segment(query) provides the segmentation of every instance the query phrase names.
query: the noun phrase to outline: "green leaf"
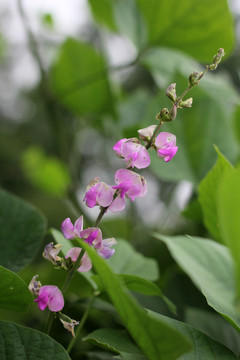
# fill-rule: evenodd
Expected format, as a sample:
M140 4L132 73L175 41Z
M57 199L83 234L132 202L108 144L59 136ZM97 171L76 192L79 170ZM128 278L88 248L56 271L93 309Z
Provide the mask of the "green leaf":
M17 311L26 311L29 305L33 300L32 296L25 282L17 275L9 270L5 269L4 267L0 266L0 280L1 278L0 285L0 309L9 309Z
M157 313L151 311L151 314L156 318L161 320L174 327L179 331L188 339L192 346L192 350L189 352L181 356L178 360L233 360L237 358L231 351L221 344L212 339L206 335L186 324L182 322L169 318Z
M24 151L22 155L22 167L25 175L32 184L41 190L51 195L58 196L64 196L68 187L70 183L70 176L66 167L64 163L57 158L53 156L46 156L44 152L41 148L35 146L31 146Z
M46 360L52 359L57 360L71 360L65 349L57 342L47 335L41 332L9 322L0 321L0 356L1 360L39 360L37 359Z
M206 298L209 305L222 315L234 326L240 331L240 315L235 306L235 290L233 262L228 248L213 241L196 237L184 236L180 236L172 237L158 234L154 234L157 239L164 241L173 257L178 264L186 273L200 290Z
M94 0L88 0L89 3L92 11L92 13L96 21L103 25L107 26L110 30L115 31L117 31L117 27L115 22L113 6L112 5L112 0L101 0L101 2Z
M99 114L112 111L110 96L110 90L103 58L90 45L79 42L76 40L69 38L64 43L62 46L59 57L52 70L51 76L53 89L60 101L72 111L79 115L88 114Z
M175 134L177 139L178 151L176 155L170 162L166 163L158 158L153 151L151 155L151 167L155 174L162 179L171 181L188 180L196 187L206 174L212 167L216 160L216 152L213 145L217 145L222 153L231 161L235 160L238 150L235 138L234 139L230 121L232 114L229 108L224 102L220 102L209 98L199 87L194 90L196 98L193 108L180 110L175 121L168 124L164 124L164 131ZM165 94L161 93L152 104L149 110L149 114L146 118L146 123L148 118L159 112L159 103L165 100ZM187 81L176 75L175 79L178 85Z
M217 162L207 175L201 182L198 189L199 195L199 201L201 205L203 214L204 223L209 232L214 236L214 238L222 242L221 233L219 227L219 220L217 212L217 205L219 184L221 180L225 174L233 172L234 170L232 166L216 147L216 151L218 155Z
M220 228L223 241L228 245L232 253L235 265L236 279L236 288L238 300L240 297L240 244L239 240L240 234L240 224L239 220L240 206L240 166L238 166L236 170L225 174L219 186L218 197L218 212Z
M228 55L232 49L234 44L234 33L233 20L226 0L214 0L210 3L206 0L185 0L184 2L176 0L166 1L146 0L137 0L140 9L148 31L148 43L154 45L158 45L177 48L195 57L201 61L206 62L210 60L220 47L224 48Z
M134 354L136 360L141 359L146 359L139 349L132 341L128 334L124 331L113 329L103 328L105 329L99 329L92 332L82 339L87 342L100 347L108 351L110 351L116 354L120 354L124 353L129 354Z
M124 325L138 345L150 360L170 360L175 359L180 355L189 349L188 342L186 342L184 337L181 336L169 326L162 326L162 322L154 319L151 315L147 315L146 313L130 295L119 278L111 269L103 259L98 256L94 250L88 244L81 240L79 240L80 246L86 250L92 261L93 265L111 300L122 320Z
M137 252L129 243L122 239L117 238L116 252L115 252L114 256L107 261L109 265L116 273L121 274L135 275L145 279L154 281L158 279L159 275L158 265L155 259L148 258Z
M29 204L14 196L7 192L0 190L0 201L1 205L0 210L0 264L5 267L13 271L17 272L32 261L38 250L46 230L46 220L38 210Z

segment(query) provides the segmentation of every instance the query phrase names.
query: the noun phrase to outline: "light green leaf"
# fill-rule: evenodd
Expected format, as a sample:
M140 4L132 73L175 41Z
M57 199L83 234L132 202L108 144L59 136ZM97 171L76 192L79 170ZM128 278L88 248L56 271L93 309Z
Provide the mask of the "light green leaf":
M25 175L32 184L37 187L41 190L51 195L56 196L64 196L68 187L70 183L70 176L66 167L64 163L57 158L53 156L47 156L41 148L34 146L30 146L32 147L27 148L22 155L22 167Z
M4 267L0 266L0 295L1 293L0 300L0 309L9 309L17 311L26 311L29 305L33 300L32 296L25 282L17 275L9 270L5 269Z
M1 205L0 210L0 264L5 267L13 271L17 272L32 261L37 252L46 229L46 223L45 219L39 211L34 207L11 194L0 189L0 201Z
M92 13L96 21L103 25L107 26L110 30L115 31L117 31L117 27L115 23L114 12L112 4L112 0L101 0L101 2L94 0L88 0L89 3L92 11Z
M218 212L220 228L223 241L228 245L232 253L235 265L236 279L236 288L238 301L240 297L240 244L239 240L240 236L240 223L239 219L240 209L240 166L238 166L236 170L228 173L224 176L219 186L218 197Z
M83 342L84 341L100 347L108 351L110 351L116 354L120 354L125 353L134 355L136 360L140 359L144 360L146 358L139 349L133 342L127 333L124 331L113 329L109 329L105 328L103 329L99 329L94 331L83 338Z
M232 352L221 344L212 339L206 335L186 324L182 322L169 318L157 313L151 311L150 313L156 318L161 320L174 327L179 331L188 339L192 346L192 350L185 354L179 357L178 360L236 360L237 358Z
M47 335L41 332L9 322L0 321L0 356L1 360L39 360L37 359L46 360L52 359L57 360L71 360L65 349L57 342Z
M169 1L143 0L137 0L140 9L148 31L148 44L158 45L177 48L195 57L201 61L208 62L217 51L220 47L224 48L228 55L232 49L234 44L234 33L233 20L226 0L212 0L210 3L206 0L187 0L183 1L173 0Z
M107 261L109 265L116 273L121 274L135 275L145 279L154 281L158 279L159 275L158 265L155 259L148 258L139 253L126 241L122 239L117 238L117 245L115 246L116 250L114 256Z
M221 233L219 227L219 220L217 212L217 205L219 184L221 180L225 174L233 172L234 170L232 166L216 147L216 151L218 155L217 162L207 175L201 182L198 189L199 195L199 201L201 205L203 214L204 223L206 227L209 231L214 237L216 239L222 242Z
M188 344L182 336L179 336L178 332L173 331L171 327L167 326L162 326L162 322L154 319L151 315L147 315L146 313L130 295L119 278L111 269L107 264L106 261L99 257L94 250L88 244L81 240L79 240L80 246L84 248L87 252L92 261L93 265L111 300L122 320L124 325L138 345L149 359L155 360L170 360L175 359L180 355L189 349Z
M63 104L78 115L89 114L99 114L112 111L112 104L110 100L110 90L103 58L89 45L79 42L76 40L68 38L62 46L59 57L52 70L51 77L53 90Z
M158 239L164 241L173 257L178 264L186 273L200 290L206 298L209 305L222 315L234 326L240 331L240 315L235 306L235 290L233 262L228 248L213 241L196 237L180 236L173 237L157 234L153 235Z

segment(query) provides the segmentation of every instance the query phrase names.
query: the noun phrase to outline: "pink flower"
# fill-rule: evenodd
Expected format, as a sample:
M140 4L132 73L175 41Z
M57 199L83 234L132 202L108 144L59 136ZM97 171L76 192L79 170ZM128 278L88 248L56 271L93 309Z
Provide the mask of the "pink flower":
M91 246L92 244L95 248L99 248L101 247L102 239L102 233L99 227L92 227L84 230L80 232L80 238L84 240Z
M85 272L89 271L92 267L92 265L91 261L86 252L85 252L81 260L81 264L79 268L77 270L80 272ZM65 258L67 259L69 256L74 263L77 259L82 250L80 247L72 247L68 252Z
M87 187L87 191L83 200L89 208L94 208L92 207L99 205L97 206L107 207L112 203L113 199L113 194L114 192L111 186L108 185L103 182L98 182L89 188L90 187Z
M66 218L63 222L61 226L61 229L63 234L66 239L70 240L80 236L80 232L82 231L83 227L83 216L80 216L76 221L74 225L72 223L70 219L71 218Z
M48 307L50 311L55 312L61 311L64 306L64 299L62 294L58 287L50 285L45 285L47 286L42 286L39 291L39 297L33 301L38 303L38 305L39 309L43 311L46 307Z
M178 149L178 147L176 145L176 136L170 133L165 132L161 132L156 138L155 141L155 145L157 152L158 157L162 159L166 162L170 161L175 155Z
M150 157L147 150L146 150L145 146L142 145L137 138L134 138L130 139L122 139L115 144L113 148L116 152L117 156L125 158L126 166L131 168L135 167L139 169L148 167L150 163Z
M143 177L136 173L132 171L125 169L119 169L115 174L115 181L117 185L112 188L118 190L119 194L110 206L109 209L113 212L122 211L125 207L125 197L127 197L134 201L136 197L142 197L146 195L147 191L147 185L146 181Z
M111 247L117 243L115 239L116 238L108 238L103 240L100 248L98 249L97 250L98 254L105 259L107 259L111 257L115 253L115 249L111 249Z

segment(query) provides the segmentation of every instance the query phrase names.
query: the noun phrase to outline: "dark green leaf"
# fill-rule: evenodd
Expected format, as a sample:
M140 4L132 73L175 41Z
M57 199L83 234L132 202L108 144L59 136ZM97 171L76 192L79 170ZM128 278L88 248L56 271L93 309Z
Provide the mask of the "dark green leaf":
M169 318L157 313L151 312L152 315L158 319L160 319L170 325L174 327L179 331L188 339L192 346L192 350L178 358L178 360L236 360L237 358L232 352L221 344L220 344L206 335L184 323L173 319Z
M97 114L112 111L110 99L110 90L103 58L88 44L81 43L76 40L69 38L62 46L60 54L58 59L52 70L51 79L52 77L52 86L54 91L62 102L73 111L80 115L87 114Z
M137 0L140 9L148 30L148 40L149 44L178 48L204 62L209 62L220 47L225 49L227 55L232 50L234 43L234 35L233 20L226 0L214 0L210 2L207 0L187 0L183 1L173 0L169 1L143 0Z
M137 346L133 342L129 336L126 332L114 329L109 329L105 328L103 329L99 329L94 331L83 338L83 341L86 341L92 344L100 347L104 349L112 352L116 354L126 353L129 354L134 354L136 359L146 359Z
M201 205L204 219L204 223L206 227L213 236L218 240L222 242L221 233L219 227L219 220L217 212L217 204L219 184L221 180L226 173L230 173L234 171L233 168L226 158L224 157L216 147L216 151L218 155L218 159L215 165L207 175L201 182L198 189L199 193L199 201Z
M0 266L0 309L9 309L17 311L26 311L29 305L33 300L32 296L25 282L17 275L9 270L5 269L4 267Z
M17 272L32 261L40 245L46 229L46 223L45 219L39 211L29 204L14 196L0 189L0 201L1 205L0 210L0 264L5 267L13 271Z
M162 326L162 322L154 319L151 315L147 315L145 311L137 303L130 295L119 278L111 269L103 259L99 257L93 249L83 241L79 239L79 244L87 251L90 258L110 298L121 318L125 326L138 345L150 360L170 360L175 359L180 355L189 349L188 342L186 342L184 337L179 336L178 332L173 331L171 327L167 326Z
M233 262L230 254L228 248L213 241L196 237L180 236L173 237L157 234L155 234L155 237L165 242L171 254L180 267L184 270L194 283L201 291L206 298L209 305L222 315L234 326L240 330L240 315L235 306L235 286L234 279Z
M0 321L0 356L1 360L48 360L52 359L57 360L71 360L65 349L57 342L47 335L38 331L9 322Z
M236 279L236 284L238 300L240 299L240 243L239 239L240 235L240 223L239 219L240 209L240 166L238 166L236 170L226 173L219 185L218 198L218 212L220 228L223 241L228 245L232 253L233 258L235 263Z

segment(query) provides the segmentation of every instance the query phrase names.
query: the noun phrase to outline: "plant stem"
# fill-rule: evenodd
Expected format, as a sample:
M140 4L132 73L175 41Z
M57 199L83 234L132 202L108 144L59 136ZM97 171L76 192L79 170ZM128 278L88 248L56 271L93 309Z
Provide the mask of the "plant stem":
M72 267L68 272L67 276L63 285L61 289L62 293L66 292L67 289L76 271L80 265L82 257L83 257L84 253L83 248L79 255L77 259L74 263Z
M48 336L49 335L52 325L54 318L54 317L53 313L49 310L49 311L48 315L47 320L44 327L44 334L45 332Z
M67 351L69 354L71 350L78 338L85 322L87 319L93 304L95 300L95 299L94 295L89 302L89 303L83 315L79 325L78 326L75 336L75 338L72 338L67 349Z

